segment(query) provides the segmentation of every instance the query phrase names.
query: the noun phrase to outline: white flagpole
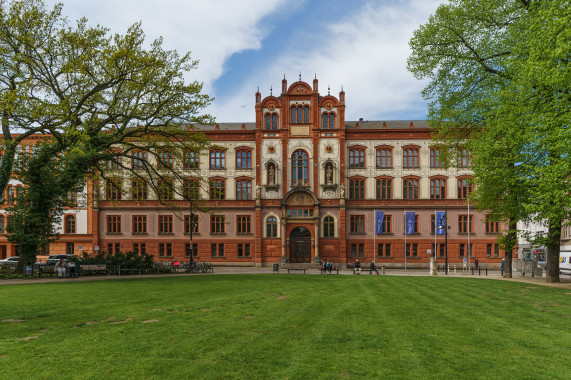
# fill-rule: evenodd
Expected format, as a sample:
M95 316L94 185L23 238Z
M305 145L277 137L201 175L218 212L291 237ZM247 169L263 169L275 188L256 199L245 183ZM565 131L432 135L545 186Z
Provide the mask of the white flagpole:
M405 251L404 249L405 257L405 272L407 268L407 242L406 244L407 240L406 227L407 229L406 222L406 210L403 215L404 215L404 222L405 229L404 227L405 241Z
M468 198L468 248L467 246L468 254L468 275L470 274L471 258L470 239L471 222L470 219L470 203Z
M377 227L376 218L376 210L374 210L373 218L374 220L373 227L374 225L374 252L373 261L375 261L376 255L376 247L377 249L376 242L376 225Z

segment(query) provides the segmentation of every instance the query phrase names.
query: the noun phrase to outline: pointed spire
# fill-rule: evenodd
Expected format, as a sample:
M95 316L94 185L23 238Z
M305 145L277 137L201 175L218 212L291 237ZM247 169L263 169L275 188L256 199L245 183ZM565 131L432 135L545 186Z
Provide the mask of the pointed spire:
M328 85L328 95L330 95L330 85Z
M301 71L299 74L299 81L301 81Z
M272 85L270 88L270 96L272 96Z

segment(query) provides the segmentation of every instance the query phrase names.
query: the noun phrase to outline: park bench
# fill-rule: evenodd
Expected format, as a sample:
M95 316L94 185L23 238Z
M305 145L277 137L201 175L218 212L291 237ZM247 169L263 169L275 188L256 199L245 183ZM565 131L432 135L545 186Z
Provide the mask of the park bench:
M329 272L329 273L333 274L333 272L336 272L336 274L339 274L339 268L335 266L331 269L331 271L330 273L328 269L321 268L320 266L320 270L321 274L325 274Z
M108 269L106 264L80 264L79 267L79 273L80 275L87 274L104 274L108 275L109 273Z
M372 270L368 264L365 264L361 263L361 272L369 272L369 275L372 275L374 271L375 270ZM354 264L347 264L347 268L353 270L354 274L355 273L354 269ZM378 268L377 269L378 271Z
M306 273L306 269L308 268L298 267L288 267L287 270L289 275L290 270L291 271L303 271L304 275Z
M50 275L57 274L57 272L55 269L55 265L39 265L38 268L38 273L39 277L43 277L45 275Z

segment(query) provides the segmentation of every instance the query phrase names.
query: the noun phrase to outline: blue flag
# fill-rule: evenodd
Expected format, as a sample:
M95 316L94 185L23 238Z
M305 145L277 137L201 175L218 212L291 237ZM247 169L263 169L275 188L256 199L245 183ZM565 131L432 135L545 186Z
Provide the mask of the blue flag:
M444 229L445 224L445 220L446 212L442 211L437 211L436 214L436 219L435 223L436 223L435 227L437 236L438 235L444 235L445 233L445 227Z
M406 211L406 215L405 222L405 234L409 235L415 233L415 212Z
M375 233L378 234L382 234L384 218L384 211L375 211Z

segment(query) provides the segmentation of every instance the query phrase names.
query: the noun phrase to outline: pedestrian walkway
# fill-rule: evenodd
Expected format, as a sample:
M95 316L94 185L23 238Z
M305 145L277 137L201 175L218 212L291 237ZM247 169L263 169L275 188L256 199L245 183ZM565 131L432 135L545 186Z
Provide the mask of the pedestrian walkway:
M171 276L209 276L213 274L199 273L178 273L176 274L158 274L132 275L114 276L116 275L98 276L81 276L77 278L68 278L60 279L56 277L47 278L17 279L0 280L0 285L12 285L71 282L86 281L117 280ZM487 275L482 271L473 275L463 274L460 270L455 273L451 270L447 276L444 272L438 272L438 277L476 278L523 282L541 285L571 289L571 276L565 275L560 276L561 283L546 283L545 276L541 277L521 276L521 273L513 273L513 278L509 279L502 277L500 271L496 270L488 270ZM214 275L237 274L270 274L274 273L271 266L267 267L242 267L218 266L214 268ZM429 276L429 269L385 269L385 276ZM320 269L309 269L305 272L310 275L330 276L333 274L321 274ZM339 271L339 275L353 275L353 270L349 269L344 269ZM287 271L283 270L275 274L276 276L287 275ZM305 275L300 272L295 272L288 275ZM360 276L369 276L367 271Z

